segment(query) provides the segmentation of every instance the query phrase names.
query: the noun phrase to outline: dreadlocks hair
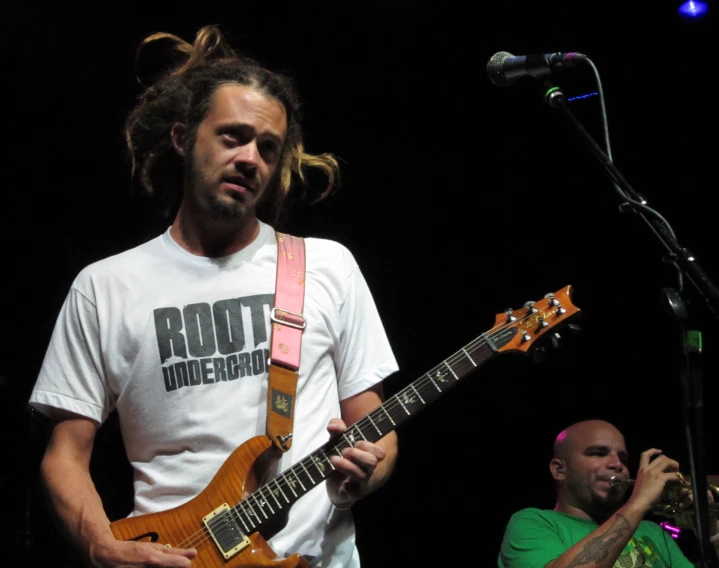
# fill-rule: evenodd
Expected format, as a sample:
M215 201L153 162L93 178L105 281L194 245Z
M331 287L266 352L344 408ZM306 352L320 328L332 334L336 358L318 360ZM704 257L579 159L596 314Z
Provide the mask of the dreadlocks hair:
M248 86L277 101L284 107L287 117L287 133L277 171L257 207L257 216L271 224L277 224L283 215L287 197L292 187L301 186L303 196L307 185L307 170L316 169L325 174L327 184L313 201L319 201L331 193L339 184L339 164L334 156L326 153L315 155L305 153L300 118L300 101L292 79L285 74L268 70L252 58L239 54L233 49L217 26L210 25L200 28L192 45L173 34L161 32L150 35L143 40L137 50L137 67L148 46L164 46L163 54L168 60L160 72L155 74L139 96L137 103L125 120L125 136L130 162L132 179L156 204L164 220L171 219L179 207L183 190L183 163L171 143L171 130L176 121L185 125L184 147L189 152L195 143L198 127L211 107L213 94L220 85L232 83Z

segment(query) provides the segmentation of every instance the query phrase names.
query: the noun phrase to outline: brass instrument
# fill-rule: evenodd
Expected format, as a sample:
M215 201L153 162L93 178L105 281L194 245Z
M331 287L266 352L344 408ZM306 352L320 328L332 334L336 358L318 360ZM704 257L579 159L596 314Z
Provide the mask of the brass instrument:
M676 472L677 480L667 482L660 498L652 507L652 513L661 516L671 518L678 527L684 529L695 529L694 519L695 513L693 505L686 505L686 493L692 487L691 479L680 472ZM719 475L708 475L707 480L707 488L714 498L714 502L709 502L709 518L719 518ZM624 486L634 486L635 479L618 479L613 475L609 482L613 487Z

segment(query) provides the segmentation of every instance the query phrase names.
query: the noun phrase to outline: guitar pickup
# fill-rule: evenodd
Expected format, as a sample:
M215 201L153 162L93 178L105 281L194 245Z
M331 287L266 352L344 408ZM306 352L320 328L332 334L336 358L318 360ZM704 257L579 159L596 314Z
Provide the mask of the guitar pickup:
M228 504L224 503L219 507L203 518L203 522L213 539L220 552L227 561L250 545L250 540L241 529L236 520Z

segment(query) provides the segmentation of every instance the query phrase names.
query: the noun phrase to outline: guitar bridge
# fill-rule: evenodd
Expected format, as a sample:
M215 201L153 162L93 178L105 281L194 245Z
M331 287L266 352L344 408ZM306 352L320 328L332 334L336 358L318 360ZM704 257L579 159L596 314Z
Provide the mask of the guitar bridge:
M225 503L203 518L203 521L223 557L227 560L242 551L250 544L250 540L241 529L231 511L230 507Z

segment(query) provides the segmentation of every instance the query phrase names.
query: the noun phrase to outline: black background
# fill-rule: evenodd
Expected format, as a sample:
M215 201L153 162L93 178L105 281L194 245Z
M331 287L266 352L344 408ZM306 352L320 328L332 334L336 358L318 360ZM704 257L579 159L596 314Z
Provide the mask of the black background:
M630 185L667 219L681 244L694 253L710 284L717 278L714 207L717 113L713 62L718 12L692 24L679 18L674 2L492 3L278 3L180 2L62 3L11 0L2 7L4 175L1 228L4 256L0 366L4 457L1 471L4 544L26 566L59 565L68 554L48 520L34 477L45 431L24 408L57 314L73 277L85 264L127 248L139 239L144 217L131 195L121 126L139 91L134 80L134 50L141 39L153 31L169 31L190 40L201 25L219 23L239 49L295 76L304 100L306 147L312 153L331 151L343 160L343 190L315 206L300 205L285 228L300 235L333 238L347 245L354 253L372 289L402 371L387 381L388 395L397 392L493 325L495 315L571 284L583 330L541 363L521 354L498 357L399 430L400 456L395 475L384 489L355 506L359 544L366 566L430 565L461 560L481 567L495 564L504 525L514 511L525 506L552 507L552 488L547 466L553 437L566 425L585 418L609 419L623 431L634 463L646 448L659 447L689 470L681 377L684 361L678 324L662 304L662 289L677 288L676 270L663 261L666 250L641 216L618 210L620 201L600 163L564 117L545 103L538 82L528 78L502 89L487 81L485 63L497 51L525 54L577 51L589 55L602 81L613 161ZM719 473L716 449L719 342L715 318L689 280L684 283L691 318L687 326L702 332L704 351L697 359L704 396L704 457L708 473ZM114 518L126 514L128 481L113 422L102 430L93 465L101 494ZM600 145L605 145L599 96L568 102L571 111ZM569 98L599 90L590 65L556 73L553 78ZM691 555L691 540L679 541Z

